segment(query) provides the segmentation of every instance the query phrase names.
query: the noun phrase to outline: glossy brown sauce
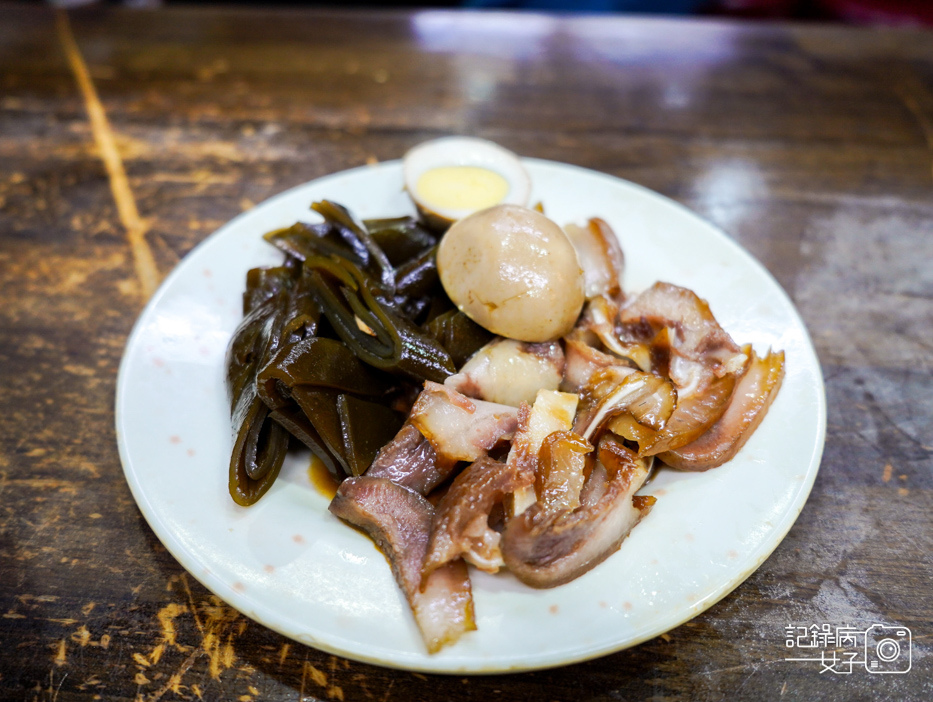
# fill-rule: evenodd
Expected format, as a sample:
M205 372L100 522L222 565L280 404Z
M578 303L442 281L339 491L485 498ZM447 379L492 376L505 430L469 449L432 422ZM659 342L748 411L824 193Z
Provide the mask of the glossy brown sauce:
M309 478L312 484L318 492L329 499L333 499L336 494L338 487L338 483L328 470L322 461L316 456L312 455L308 470Z

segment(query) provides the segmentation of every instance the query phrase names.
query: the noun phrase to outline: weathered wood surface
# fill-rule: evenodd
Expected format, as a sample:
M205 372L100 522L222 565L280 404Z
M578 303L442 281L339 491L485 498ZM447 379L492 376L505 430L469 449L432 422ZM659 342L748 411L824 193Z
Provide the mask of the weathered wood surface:
M927 32L616 18L560 19L544 15L358 14L229 10L95 11L72 13L68 22L42 6L0 5L0 626L0 699L32 700L150 699L541 700L697 699L933 699L933 435L933 34ZM732 594L690 623L629 651L563 669L500 677L421 676L344 661L291 642L223 605L181 569L142 520L123 478L113 431L114 388L123 345L150 287L146 275L164 276L195 244L238 212L285 188L346 167L397 157L422 139L449 133L480 134L526 155L579 164L633 180L675 198L726 230L770 269L797 304L816 342L828 386L829 425L825 456L812 496L790 534L767 562ZM821 674L819 664L785 662L784 626L793 623L867 624L900 623L913 631L913 669L907 675Z

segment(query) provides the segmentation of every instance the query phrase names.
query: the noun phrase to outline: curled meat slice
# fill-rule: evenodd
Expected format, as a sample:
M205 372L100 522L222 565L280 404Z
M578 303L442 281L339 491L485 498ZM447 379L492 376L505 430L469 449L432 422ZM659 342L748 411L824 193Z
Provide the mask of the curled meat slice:
M525 403L519 410L518 426L507 459L508 464L516 466L519 470L533 478L537 469L538 457L542 445L547 436L556 431L566 431L572 427L579 397L574 394L546 390L538 391L534 404L530 407ZM536 501L536 495L530 481L529 486L515 491L507 508L509 514L518 514Z
M642 333L654 333L652 344L654 358L665 357L666 370L677 391L677 405L664 427L653 439L639 443L640 455L654 455L679 448L695 440L710 428L723 414L735 387L736 382L748 363L747 352L740 349L714 318L707 303L691 291L668 283L659 282L639 295L620 310L619 324L642 328Z
M489 526L489 517L494 507L502 503L506 496L518 489L532 484L534 476L522 471L518 467L484 457L470 465L457 476L437 506L422 577L427 578L438 568L461 557L483 571L496 572L503 563L499 546L500 534Z
M523 402L532 403L539 389L556 390L560 384L564 368L564 355L559 342L526 343L511 339L497 338L473 354L457 374L448 377L444 382L446 386L470 397L517 407Z
M524 512L508 521L502 537L502 551L506 565L523 582L533 587L546 588L564 584L588 571L615 551L634 526L646 515L655 501L653 497L636 497L635 493L648 477L648 466L612 435L605 435L599 445L598 458L602 471L594 470L589 480L603 480L604 484L584 490L584 500L577 510L551 510L542 502L535 503Z
M629 324L647 323L655 332L666 326L674 331L671 341L672 353L686 360L698 362L710 369L718 376L739 371L743 368L746 360L743 352L717 322L706 302L688 289L659 281L619 310L619 322L624 325ZM672 367L671 375L680 390L684 384L678 380Z
M426 495L449 476L457 462L448 458L441 458L433 446L413 424L406 422L396 436L387 444L381 448L366 473L368 477L384 478L422 494Z
M420 495L386 479L364 476L344 480L330 506L330 511L337 516L365 530L380 547L389 560L395 580L404 593L429 652L434 653L447 644L454 643L464 632L476 629L471 588L466 566L462 561L452 562L435 571L422 583L422 571L434 511L432 505Z
M556 431L547 436L540 449L535 488L539 500L552 509L573 510L580 506L580 496L586 476L586 458L593 450L593 446L579 435L569 431Z
M678 398L677 404L663 428L652 437L639 444L639 456L652 456L684 446L696 440L711 427L723 414L736 385L737 374L728 374L718 378L710 375L704 376L706 381L691 393Z
M501 440L510 439L517 426L519 410L514 407L480 400L473 400L443 385L427 380L413 407L408 420L432 443L439 457L452 460L474 461L483 456Z
M614 355L600 351L579 338L568 338L564 339L566 348L564 374L560 389L566 392L580 393L590 381L593 375L600 370L611 367L623 368L625 373L634 372L635 368L630 367L626 360Z
M619 367L609 367L595 373L584 392L580 410L575 421L574 430L590 441L597 436L607 421L612 421L618 433L628 439L641 442L653 442L674 412L677 399L676 393L670 382L656 375Z
M674 468L691 471L703 471L720 465L733 458L762 421L778 392L784 376L784 352L769 352L763 359L752 352L748 368L739 381L725 411L717 422L697 439L678 449L659 453L658 458Z
M621 280L624 268L624 256L616 235L604 220L592 217L584 228L570 223L563 228L573 246L584 275L584 294L587 299L602 295L617 296L621 294Z
M588 301L576 330L592 338L614 354L629 360L642 371L651 371L653 365L652 350L648 339L644 338L644 329L635 327L631 328L617 325L619 314L619 306L614 300L601 295Z

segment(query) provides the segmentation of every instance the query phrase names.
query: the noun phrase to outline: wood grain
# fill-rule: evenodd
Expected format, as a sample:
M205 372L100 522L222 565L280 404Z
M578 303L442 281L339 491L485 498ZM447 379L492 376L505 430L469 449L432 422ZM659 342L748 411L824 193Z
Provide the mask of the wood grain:
M828 26L536 15L169 8L152 13L103 8L69 14L77 54L70 50L52 9L0 4L0 582L0 699L162 699L317 700L932 699L933 550L933 152L933 33L916 30L862 30ZM395 157L425 138L449 133L475 134L495 140L524 155L573 163L626 178L673 197L724 229L767 266L792 297L810 329L825 371L829 411L825 457L812 496L786 540L748 581L697 619L634 649L566 668L518 675L470 678L415 675L346 661L291 642L225 606L185 573L146 526L123 479L112 425L116 373L128 333L148 294L128 230L142 225L154 268L163 275L214 228L276 192L336 170ZM795 622L866 625L877 622L912 627L914 670L902 676L820 674L819 665L785 662L784 627ZM88 90L75 81L75 56L80 55L106 123L113 154L88 114ZM114 152L138 217L114 196Z

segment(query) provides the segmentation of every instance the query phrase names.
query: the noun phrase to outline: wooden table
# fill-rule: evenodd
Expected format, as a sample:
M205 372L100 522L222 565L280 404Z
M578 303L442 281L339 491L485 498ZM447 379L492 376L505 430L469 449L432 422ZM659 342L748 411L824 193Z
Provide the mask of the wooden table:
M613 17L382 12L360 13L173 8L149 13L105 8L62 15L40 6L0 5L0 696L19 700L164 699L477 700L768 699L933 700L933 457L933 32ZM227 607L186 574L148 529L124 482L112 424L116 373L127 335L153 288L194 245L237 213L289 187L346 167L397 158L414 143L451 132L488 137L524 155L578 164L638 182L682 202L726 231L767 266L791 296L811 330L825 373L829 410L826 450L811 498L783 544L736 592L682 627L627 651L561 669L492 677L424 676L345 661L289 641ZM820 663L786 662L785 625L899 624L912 629L913 670L903 675L822 672Z

